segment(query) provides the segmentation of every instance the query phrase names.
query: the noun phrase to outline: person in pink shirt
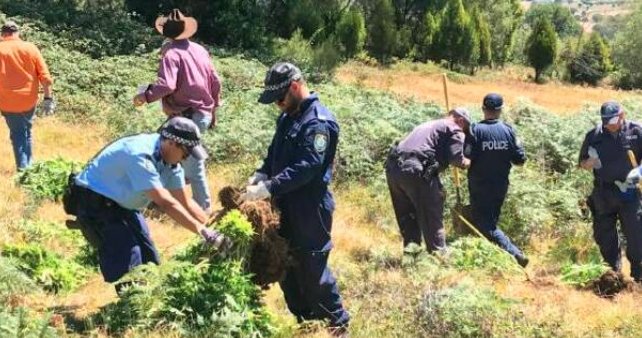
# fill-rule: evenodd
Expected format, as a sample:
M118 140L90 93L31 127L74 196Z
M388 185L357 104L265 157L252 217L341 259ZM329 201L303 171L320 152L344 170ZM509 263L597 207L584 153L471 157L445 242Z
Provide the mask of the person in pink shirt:
M162 101L163 110L168 117L177 116L183 116L192 119L203 133L216 122L215 112L220 103L221 81L213 65L208 51L201 45L188 39L197 32L197 22L194 18L185 16L177 9L173 9L169 15L159 17L155 23L156 30L169 40L162 48L161 59L156 83L149 85L145 91L134 96L133 101L136 106L160 100ZM186 179L192 183L193 198L206 212L211 213L211 196L208 185L205 167L205 160L197 160L193 157L189 157L181 163L184 169Z

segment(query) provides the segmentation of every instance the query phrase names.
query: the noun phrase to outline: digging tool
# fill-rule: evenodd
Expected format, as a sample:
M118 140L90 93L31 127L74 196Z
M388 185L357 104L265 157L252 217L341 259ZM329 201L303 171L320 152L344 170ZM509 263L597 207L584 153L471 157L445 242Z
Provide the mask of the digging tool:
M633 169L634 169L639 166L638 165L635 155L633 151L629 149L627 152L628 157ZM637 187L639 193L642 194L642 182L638 182Z

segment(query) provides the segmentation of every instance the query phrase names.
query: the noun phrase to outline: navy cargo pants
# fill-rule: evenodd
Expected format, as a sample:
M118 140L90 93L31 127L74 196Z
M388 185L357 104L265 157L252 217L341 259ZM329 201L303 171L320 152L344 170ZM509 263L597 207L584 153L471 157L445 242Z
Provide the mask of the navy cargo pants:
M138 265L149 263L160 264L159 256L149 233L148 227L140 211L124 209L115 202L88 189L80 188L77 220L82 226L83 233L90 243L97 247L101 271L105 281L112 283L117 281L128 272Z
M523 256L522 252L517 246L513 244L509 237L501 230L497 226L501 212L501 208L504 202L508 188L508 184L482 183L476 182L469 180L469 187L470 201L473 213L473 222L476 228L486 237L514 257Z
M332 247L330 236L333 221L332 214L334 207L334 202L329 192L319 192L313 189L307 189L299 194L295 193L288 197L277 202L281 215L281 223L280 234L289 241L295 263L286 273L285 279L280 283L288 308L299 322L307 320L327 320L330 327L344 327L348 325L350 318L349 314L343 307L336 280L328 266L328 258Z
M593 216L593 226L594 238L599 247L603 258L612 269L617 271L621 270L621 250L616 223L619 219L622 231L626 239L626 255L631 264L631 277L638 281L642 279L642 224L640 214L640 202L638 198L623 200L620 195L619 191L614 185L602 186L596 185L589 197L588 203Z
M415 160L400 161L395 155L390 155L386 164L386 176L394 210L403 240L404 247L411 243L421 245L422 235L428 251L440 250L445 248L445 232L443 224L443 215L445 196L439 177L435 175L428 179L421 177L422 165Z

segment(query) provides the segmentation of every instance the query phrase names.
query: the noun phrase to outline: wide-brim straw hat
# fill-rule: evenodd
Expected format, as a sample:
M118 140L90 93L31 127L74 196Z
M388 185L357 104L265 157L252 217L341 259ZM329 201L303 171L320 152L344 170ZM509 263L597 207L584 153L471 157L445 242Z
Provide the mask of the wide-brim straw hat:
M162 35L168 38L175 40L187 39L194 35L198 28L198 22L193 18L184 16L178 9L174 9L166 16L161 16L157 18L154 25L157 31Z

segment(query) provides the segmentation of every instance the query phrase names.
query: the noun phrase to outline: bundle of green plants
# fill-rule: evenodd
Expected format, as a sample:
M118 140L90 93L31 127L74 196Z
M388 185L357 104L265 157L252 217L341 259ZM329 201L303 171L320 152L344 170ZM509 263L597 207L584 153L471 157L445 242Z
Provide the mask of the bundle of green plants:
M117 303L105 309L101 315L108 331L119 332L132 328L141 332L148 330L166 330L173 331L186 336L231 337L264 337L274 334L273 319L261 303L261 290L251 282L251 275L246 273L245 266L253 233L251 224L238 211L229 213L214 226L231 239L236 245L226 257L197 241L193 243L174 259L160 266L143 266L126 278L134 284L121 297Z
M600 278L609 268L602 263L589 262L584 264L568 264L561 268L561 281L567 284L580 288L584 288L592 284L596 280Z
M493 273L512 273L519 272L519 268L516 263L515 259L496 245L483 238L475 237L463 237L450 244L449 249L448 262L454 267L459 270L464 271L481 270Z
M35 162L33 165L18 173L17 179L21 186L28 191L35 200L40 200L47 199L57 201L61 199L68 181L68 177L71 172L80 170L82 166L79 162L71 161L59 157L54 159Z
M26 309L21 307L17 308L12 308L5 306L5 304L0 303L0 337L40 338L59 337L58 333L49 323L49 319L47 315L37 315Z
M86 269L72 260L68 260L57 254L47 250L37 244L20 244L16 245L5 245L0 252L1 255L8 258L14 265L47 291L55 293L68 291L74 289L83 283L88 273Z

